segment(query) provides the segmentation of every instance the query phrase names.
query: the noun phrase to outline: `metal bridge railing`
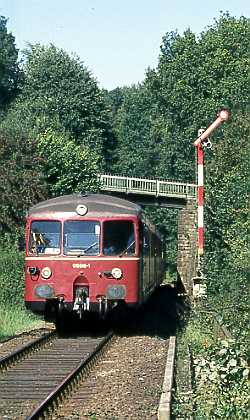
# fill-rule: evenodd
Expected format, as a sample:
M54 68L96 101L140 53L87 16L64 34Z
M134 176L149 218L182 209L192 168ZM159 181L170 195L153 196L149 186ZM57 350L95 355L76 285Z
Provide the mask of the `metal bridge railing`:
M157 180L152 180L148 179L118 176L108 175L104 174L99 176L100 181L101 185L101 190L106 191L113 191L130 193L141 194L146 194L150 195L167 197L186 198L195 198L197 186L194 184L190 184L177 182Z

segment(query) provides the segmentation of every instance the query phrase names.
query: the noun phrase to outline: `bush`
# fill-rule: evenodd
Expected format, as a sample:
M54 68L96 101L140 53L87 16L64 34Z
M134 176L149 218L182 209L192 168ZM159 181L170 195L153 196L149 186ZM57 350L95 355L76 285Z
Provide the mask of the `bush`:
M0 244L0 264L1 268L0 275L0 282L1 286L0 291L0 305L8 307L12 306L16 306L23 307L24 283L24 272L23 268L24 264L24 257L23 253L17 251L17 247L14 241L12 245L9 240L7 245Z
M247 346L235 340L230 339L222 340L217 338L217 333L214 327L214 320L211 312L207 312L198 306L195 310L191 311L189 321L185 328L178 338L177 361L177 386L173 411L182 418L190 418L190 413L192 418L196 420L239 419L243 419L247 418L248 406L248 385L247 381L249 373L249 368L247 362ZM183 386L180 382L180 378L181 374L178 359L183 363L182 369L185 373L185 356L187 347L191 349L193 364L191 367L193 390L192 394L185 392L183 394Z
M201 352L197 354L194 360L195 368L195 372L196 388L195 392L196 414L195 418L214 419L242 419L246 417L248 402L248 389L247 378L249 374L244 347L233 340L222 340L214 343L206 349L206 353Z
M24 221L26 210L32 205L46 197L46 187L42 170L42 160L39 156L37 150L36 145L28 133L19 128L5 127L1 124L0 131L0 234L13 233L21 228Z

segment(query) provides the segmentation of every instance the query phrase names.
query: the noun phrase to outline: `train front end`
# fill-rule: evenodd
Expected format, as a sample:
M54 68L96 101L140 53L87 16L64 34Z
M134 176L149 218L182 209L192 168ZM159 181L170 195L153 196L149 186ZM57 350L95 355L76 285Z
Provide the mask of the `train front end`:
M126 201L111 197L92 194L84 197L72 195L46 201L32 208L27 219L26 234L25 293L25 303L27 308L36 313L44 314L46 319L53 320L67 313L76 313L80 318L92 312L96 313L101 317L105 317L109 311L122 304L133 306L140 303L140 269L138 223L138 215L139 207L133 204L128 205Z

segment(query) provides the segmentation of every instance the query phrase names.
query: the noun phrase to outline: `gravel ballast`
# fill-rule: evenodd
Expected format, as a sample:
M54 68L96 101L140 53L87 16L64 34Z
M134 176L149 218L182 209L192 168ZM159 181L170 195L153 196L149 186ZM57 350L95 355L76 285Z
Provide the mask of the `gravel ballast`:
M78 390L65 404L63 408L59 410L57 416L52 417L56 419L156 419L161 392L166 361L167 349L167 345L168 341L157 337L137 336L132 337L119 337L109 349L102 360L98 363L90 374L90 378L83 381ZM86 392L89 393L86 401Z
M15 350L20 347L27 344L35 339L40 337L54 329L53 325L46 323L48 324L43 323L45 324L43 328L25 331L14 336L5 341L0 342L0 358L1 358L8 355Z

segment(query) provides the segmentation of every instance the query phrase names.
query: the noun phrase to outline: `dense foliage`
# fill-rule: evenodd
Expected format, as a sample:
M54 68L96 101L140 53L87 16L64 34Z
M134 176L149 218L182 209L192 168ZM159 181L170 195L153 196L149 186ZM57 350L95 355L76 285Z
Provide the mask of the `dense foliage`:
M5 304L5 306L15 308L16 306L23 307L24 305L23 300L24 284L23 261L23 254L17 252L17 247L15 241L10 241L4 242L1 239L0 248L0 282L1 286L0 291L0 308L3 308Z
M236 335L240 334L242 339L244 333L246 340L249 316L249 294L248 285L250 256L249 251L249 230L250 226L249 203L250 168L249 157L249 146L247 142L249 137L249 124L247 111L232 116L222 141L214 147L213 158L210 163L207 170L208 185L206 214L207 230L207 254L205 264L208 279L209 295ZM222 298L225 304L221 307Z
M118 88L109 93L109 100L112 106L113 128L117 141L116 160L110 168L110 172L131 175L188 181L195 182L195 149L191 143L197 136L197 130L213 121L219 108L226 107L230 109L235 128L231 133L232 125L227 123L214 132L212 140L216 151L224 152L219 143L226 145L226 138L234 137L230 143L229 160L218 161L216 153L206 152L206 166L211 159L213 164L207 171L206 185L209 189L209 203L207 209L212 208L214 215L207 220L211 244L215 239L215 225L225 230L220 235L226 234L228 223L219 212L228 206L227 201L236 197L235 193L234 174L228 172L227 168L231 167L232 156L238 155L238 149L242 146L241 155L247 157L246 130L236 129L240 124L239 115L245 111L249 102L248 91L248 55L249 21L244 17L237 19L225 13L198 37L188 29L182 36L176 32L167 33L163 38L158 66L155 70L149 70L144 82L140 85L129 88ZM165 213L160 214L154 211L151 215L167 234L168 238L176 237L176 216L169 211L167 218ZM242 245L235 240L235 236L241 237L240 241L245 241L239 233L246 230L243 222L240 227L235 225L231 233L231 240L236 249ZM216 261L220 267L221 254L219 244L211 255L209 267L212 269ZM230 178L221 191L218 190L220 204L215 199L217 188L228 175ZM238 215L236 202L229 204L231 219ZM210 272L214 279L213 284L220 284L218 268L216 276ZM241 168L238 172L234 169L239 175L242 169L246 180L246 169ZM246 195L247 187L245 180L242 187ZM214 177L213 167L218 168ZM225 268L229 258L225 257ZM242 165L242 158L237 164ZM221 290L225 290L222 282ZM173 247L170 254L174 255ZM236 286L233 282L232 289Z
M164 36L158 65L155 70L149 70L143 84L126 89L112 91L109 96L114 105L114 129L118 143L118 161L115 167L115 171L129 175L133 172L145 176L154 176L187 181L194 181L194 149L191 141L197 137L197 130L214 119L217 110L225 106L232 110L244 109L248 101L248 65L248 50L249 24L246 18L236 19L227 15L222 15L220 19L198 37L188 29L182 36L177 33L168 33ZM216 137L221 136L221 131L217 131Z
M6 176L6 182L2 182L1 189L2 201L4 208L1 215L1 229L5 230L6 226L19 227L21 223L25 208L39 200L50 196L89 190L96 190L98 184L96 175L105 167L113 140L110 130L110 119L106 102L95 80L77 57L71 57L65 52L53 46L45 47L38 45L32 45L26 50L23 71L24 80L21 91L1 122L0 129L3 133L8 133L8 140L3 142L1 148L1 161L5 161L2 166L2 178ZM41 194L40 183L42 176L45 180L47 194ZM26 171L28 164L33 173ZM11 209L9 203L14 203Z
M247 414L249 398L248 378L249 374L248 358L246 353L247 347L246 343L229 338L221 338L218 334L218 325L214 325L214 319L211 314L204 311L202 311L197 307L190 312L189 321L183 331L178 333L178 348L176 364L177 376L174 396L173 413L176 417L189 418L192 411L192 418L196 420L227 419L235 419L239 420L247 418ZM192 362L189 364L188 371L191 366L192 378L192 393L188 392L183 386L183 370L187 369L185 365L185 360L187 360L187 346L192 355ZM184 376L184 385L186 379Z
M46 184L42 172L43 163L41 158L37 151L35 143L25 132L12 130L8 130L0 129L0 237L6 233L13 234L23 227L25 213L32 203L42 200L46 195Z
M208 346L202 346L195 359L196 391L194 398L197 409L197 413L196 418L213 419L243 419L248 409L248 379L249 371L245 351L240 342L236 343L232 340L220 340Z
M99 168L99 164L100 156L87 145L79 145L75 143L74 139L65 133L57 133L50 129L47 129L37 137L37 146L40 154L43 158L45 162L43 168L49 189L50 195L57 196L74 192L95 191L97 187L97 175Z
M109 120L105 102L102 94L95 80L77 57L71 57L64 51L53 46L45 47L38 44L32 45L26 50L24 67L25 81L22 92L15 107L25 121L27 117L29 125L36 126L40 131L49 127L58 130L63 130L69 133L73 137L77 144L84 144L97 151L102 153L108 140Z
M0 115L6 108L15 97L18 92L18 88L21 81L21 74L18 63L18 51L15 45L15 39L13 35L7 31L7 20L4 16L0 16Z

